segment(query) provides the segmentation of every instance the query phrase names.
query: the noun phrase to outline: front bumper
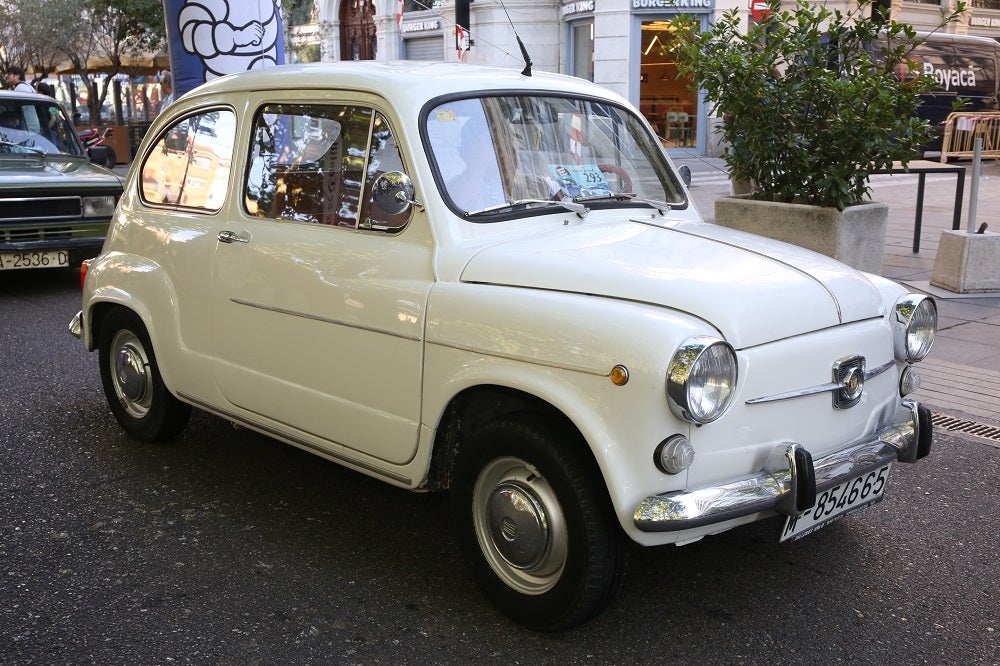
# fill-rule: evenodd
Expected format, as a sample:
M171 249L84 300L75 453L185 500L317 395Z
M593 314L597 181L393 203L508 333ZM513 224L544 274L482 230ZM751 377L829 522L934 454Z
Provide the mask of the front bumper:
M696 528L770 510L787 515L799 515L811 507L818 492L878 468L891 461L913 462L928 455L931 447L932 429L929 410L915 402L904 401L908 417L901 422L886 427L860 441L815 461L799 444L789 443L778 447L763 471L755 476L725 484L678 493L650 496L640 502L633 515L633 522L639 530L646 532L670 532Z

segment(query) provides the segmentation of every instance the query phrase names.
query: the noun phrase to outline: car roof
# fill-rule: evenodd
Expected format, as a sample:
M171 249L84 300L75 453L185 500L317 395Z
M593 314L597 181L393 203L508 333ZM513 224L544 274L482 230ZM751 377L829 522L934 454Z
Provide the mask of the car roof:
M420 106L426 100L449 94L462 93L478 90L495 91L511 90L524 91L558 90L574 94L604 97L623 103L623 99L604 88L580 78L535 70L531 76L523 76L520 69L449 62L405 61L338 61L334 62L281 65L228 75L208 82L188 93L186 97L266 90L347 89L371 92L384 96L396 103L416 103Z
M15 99L37 102L40 98L45 100L58 101L51 97L37 92L25 92L9 90L0 90L0 100Z

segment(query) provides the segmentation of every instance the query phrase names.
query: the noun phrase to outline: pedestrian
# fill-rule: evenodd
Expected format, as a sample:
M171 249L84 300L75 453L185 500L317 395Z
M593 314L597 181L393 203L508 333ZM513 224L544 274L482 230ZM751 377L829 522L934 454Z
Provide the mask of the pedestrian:
M174 95L172 83L172 73L168 70L164 70L160 76L160 85L162 93L159 108L161 111L174 101Z
M35 92L35 90L25 79L25 73L23 69L17 66L11 66L7 68L5 79L7 86L14 91L23 92Z

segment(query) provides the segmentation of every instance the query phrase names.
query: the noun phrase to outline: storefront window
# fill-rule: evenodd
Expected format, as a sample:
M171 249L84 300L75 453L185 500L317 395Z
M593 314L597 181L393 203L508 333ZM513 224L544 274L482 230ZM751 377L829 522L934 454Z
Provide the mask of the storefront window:
M594 77L594 25L592 21L574 23L571 28L572 36L572 65L571 74L578 77L593 81Z
M643 21L641 26L640 91L640 109L663 139L667 141L667 148L697 146L697 95L688 89L692 82L687 78L679 79L674 46L675 31L668 21L664 20Z

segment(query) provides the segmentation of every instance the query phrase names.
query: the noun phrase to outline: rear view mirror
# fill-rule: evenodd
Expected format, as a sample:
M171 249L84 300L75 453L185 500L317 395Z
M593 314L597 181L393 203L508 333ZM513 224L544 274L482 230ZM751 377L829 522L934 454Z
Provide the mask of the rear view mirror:
M86 150L90 161L90 162L98 164L103 166L107 164L110 156L109 148L105 146L92 146Z
M691 186L692 178L692 173L690 169L687 165L683 165L677 170L682 180L687 187Z
M373 184L372 191L373 202L380 209L390 215L402 213L411 205L421 205L418 201L414 200L414 187L409 177L402 172L392 171L383 174L377 177Z

